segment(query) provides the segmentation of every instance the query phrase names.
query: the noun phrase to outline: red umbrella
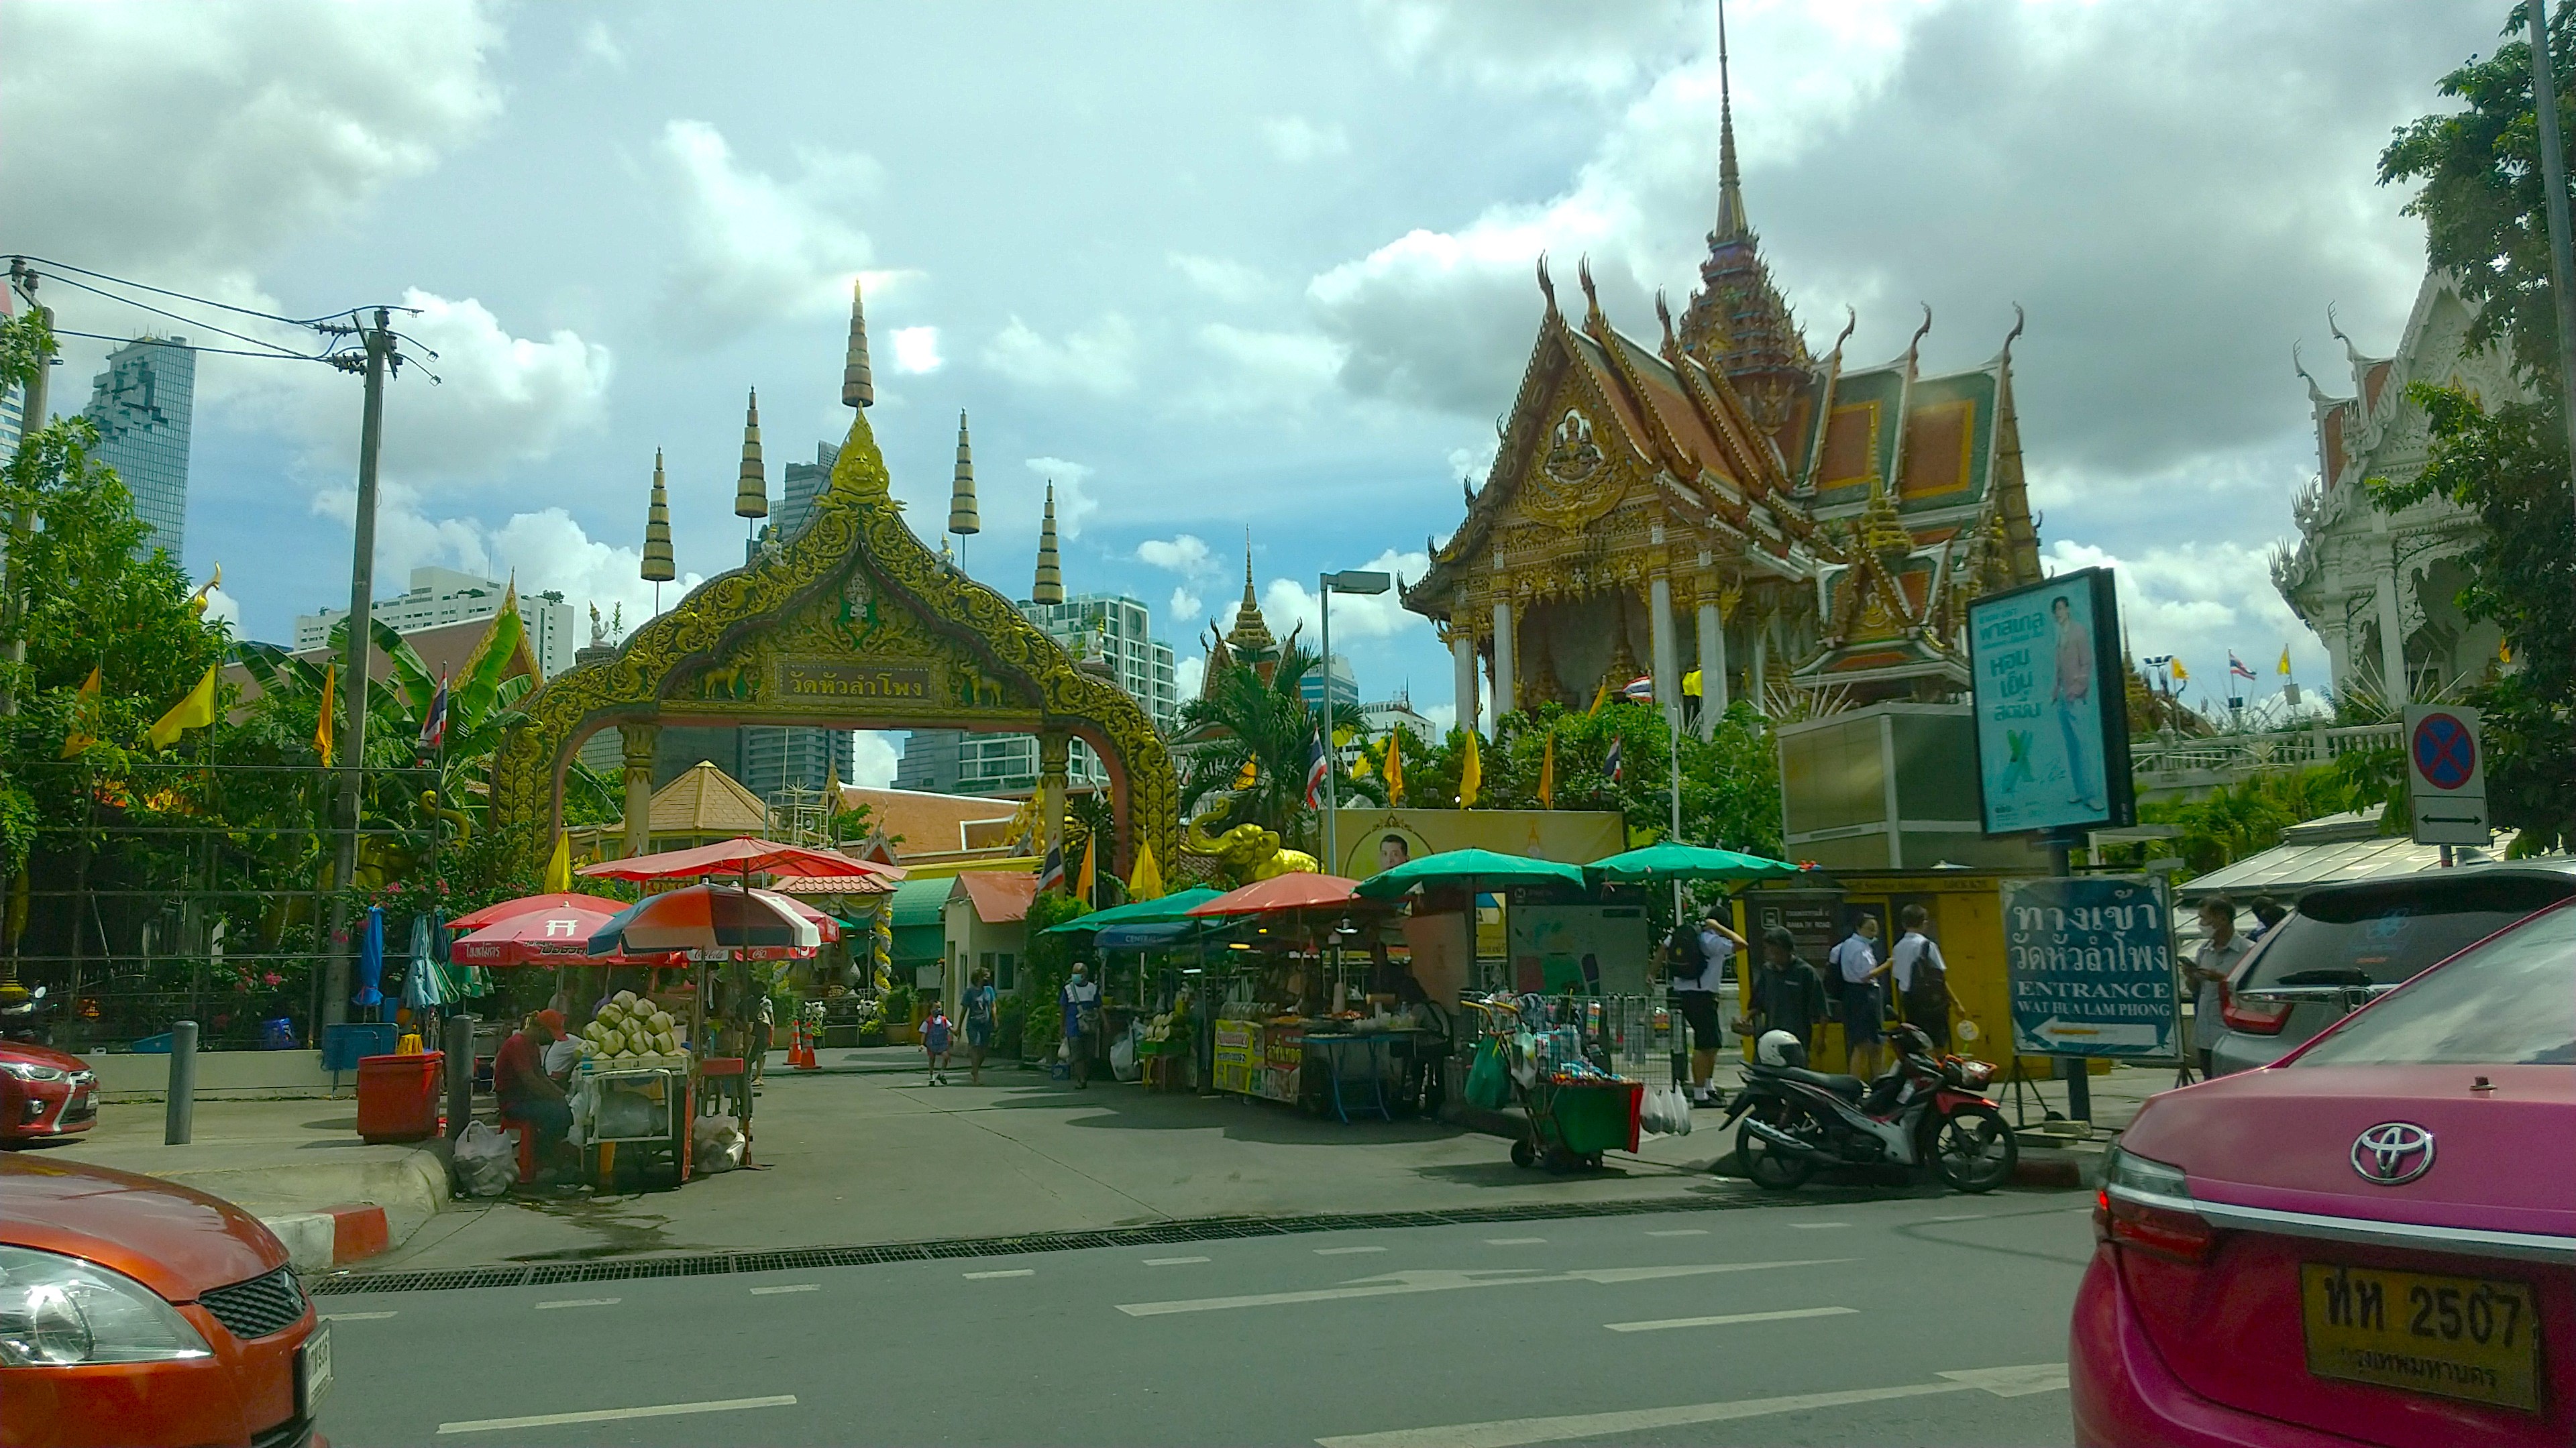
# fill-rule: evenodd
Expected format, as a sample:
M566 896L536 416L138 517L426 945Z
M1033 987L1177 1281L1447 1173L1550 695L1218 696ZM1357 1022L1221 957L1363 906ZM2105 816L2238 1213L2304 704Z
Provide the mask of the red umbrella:
M1200 904L1187 912L1192 917L1245 916L1353 906L1352 892L1356 882L1348 878L1315 873L1298 872L1279 875L1241 887Z
M742 837L690 850L641 855L584 866L577 873L588 877L643 881L770 873L810 877L868 877L900 881L905 873L901 868L858 859L829 849Z
M487 923L452 944L451 958L456 964L492 967L577 964L598 965L669 964L658 955L639 959L624 956L592 957L586 944L590 936L626 907L627 903L598 897L566 896L559 898L575 902L530 910Z
M447 922L449 928L461 931L474 931L516 916L557 909L593 910L612 915L630 903L605 896L576 893L547 893L505 901L479 908Z
M814 925L822 941L831 942L841 939L843 928L838 920L801 900L782 892L772 891L756 891L756 895L778 899Z
M599 924L585 943L588 951L643 953L687 951L720 952L746 958L788 958L812 952L823 938L809 908L769 892L716 883L688 887L648 897Z

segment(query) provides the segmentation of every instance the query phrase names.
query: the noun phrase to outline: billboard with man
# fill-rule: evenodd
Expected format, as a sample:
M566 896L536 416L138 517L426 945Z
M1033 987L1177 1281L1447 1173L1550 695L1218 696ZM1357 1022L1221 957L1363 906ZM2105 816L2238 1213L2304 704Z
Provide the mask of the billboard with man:
M1986 596L1969 604L1970 663L1984 829L1988 835L2125 825L2135 820L2128 751L2127 707L2113 576L2107 569L2084 569L2010 592Z

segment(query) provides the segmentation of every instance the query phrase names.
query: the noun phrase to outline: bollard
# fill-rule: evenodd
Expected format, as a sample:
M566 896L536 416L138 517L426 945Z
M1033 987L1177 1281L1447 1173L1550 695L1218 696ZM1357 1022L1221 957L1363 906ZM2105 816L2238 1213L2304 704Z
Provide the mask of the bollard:
M172 1031L165 1120L165 1145L188 1145L192 1138L193 1099L195 1076L195 1056L199 1032L198 1022L183 1019L175 1024Z
M444 1027L444 1068L447 1092L447 1135L451 1139L459 1136L472 1118L471 1099L474 1068L474 1033L478 1019L470 1014L447 1018Z

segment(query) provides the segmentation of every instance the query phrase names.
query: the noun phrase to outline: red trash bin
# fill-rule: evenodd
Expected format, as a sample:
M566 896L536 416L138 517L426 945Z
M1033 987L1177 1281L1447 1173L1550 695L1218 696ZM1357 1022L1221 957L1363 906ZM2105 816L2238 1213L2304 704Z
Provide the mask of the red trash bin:
M437 1054L367 1056L357 1062L357 1130L364 1141L372 1144L417 1141L436 1135L439 1129L441 1055Z

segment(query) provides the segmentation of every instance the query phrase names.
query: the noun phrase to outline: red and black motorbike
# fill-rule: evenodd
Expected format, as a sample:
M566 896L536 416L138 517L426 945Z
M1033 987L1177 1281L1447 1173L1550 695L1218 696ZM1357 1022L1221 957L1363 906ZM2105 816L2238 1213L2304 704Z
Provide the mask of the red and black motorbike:
M1983 1193L2011 1180L2017 1163L2018 1145L1995 1102L1983 1093L1996 1072L1992 1064L1938 1054L1920 1028L1899 1023L1887 1032L1898 1062L1876 1081L1759 1061L1747 1065L1743 1087L1728 1108L1727 1123L1741 1118L1737 1140L1738 1159L1753 1182L1769 1190L1794 1190L1822 1167L1930 1166L1952 1189Z

